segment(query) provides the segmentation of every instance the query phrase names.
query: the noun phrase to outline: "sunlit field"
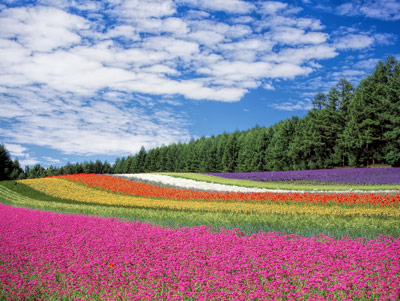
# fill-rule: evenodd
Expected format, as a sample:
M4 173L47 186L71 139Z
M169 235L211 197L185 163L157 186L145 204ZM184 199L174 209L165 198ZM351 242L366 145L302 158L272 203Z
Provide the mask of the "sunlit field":
M296 191L267 191L260 179L237 178L226 184L224 175L172 174L124 175L116 176L89 174L78 174L35 179L0 182L0 233L2 243L0 247L0 294L9 299L76 299L191 300L338 299L397 299L400 294L400 204L399 183L341 183L327 182L328 188L340 187L341 189L304 189L298 179L286 180L285 184L297 187ZM325 182L318 178L318 188ZM312 177L304 186L312 185ZM363 188L368 187L366 191L354 192ZM276 183L283 183L281 178Z

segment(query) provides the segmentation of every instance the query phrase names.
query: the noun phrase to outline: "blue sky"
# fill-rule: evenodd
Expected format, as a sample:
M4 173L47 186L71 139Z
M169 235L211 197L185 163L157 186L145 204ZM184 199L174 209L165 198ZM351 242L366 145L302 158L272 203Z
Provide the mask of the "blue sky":
M391 0L339 1L317 1L311 0L280 2L276 1L212 0L117 0L95 1L67 0L41 0L33 1L1 0L0 6L0 141L22 165L40 164L46 166L100 159L112 162L118 157L136 153L142 145L147 149L176 142L186 142L193 138L249 129L257 125L268 126L294 115L304 116L310 108L313 96L319 91L327 92L343 76L355 85L373 70L377 62L392 54L400 59L400 1Z

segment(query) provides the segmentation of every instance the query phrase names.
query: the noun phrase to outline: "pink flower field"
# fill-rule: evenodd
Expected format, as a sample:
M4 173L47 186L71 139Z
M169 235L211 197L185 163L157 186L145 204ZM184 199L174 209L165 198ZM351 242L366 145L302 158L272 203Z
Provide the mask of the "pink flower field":
M54 213L8 206L0 204L0 295L10 299L63 299L88 300L92 299L175 300L248 300L281 299L347 300L356 299L399 300L400 292L400 239L383 236L367 241L352 238L336 239L324 236L305 238L294 235L281 235L277 233L259 233L247 236L238 231L221 229L214 231L207 226L173 229L137 222L126 222L116 219Z

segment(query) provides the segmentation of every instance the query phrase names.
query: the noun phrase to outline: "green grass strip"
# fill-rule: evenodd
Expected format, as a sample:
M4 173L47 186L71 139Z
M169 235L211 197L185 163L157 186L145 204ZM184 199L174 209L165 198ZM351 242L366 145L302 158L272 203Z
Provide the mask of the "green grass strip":
M247 180L229 179L221 177L194 173L158 173L174 177L219 184L239 186L253 188L275 189L292 190L303 190L312 191L316 189L322 191L330 191L361 190L400 190L400 184L364 184L342 183L333 183L331 182L327 183L315 181L265 181L267 182L259 181Z
M3 185L0 185L0 202L17 207L23 207L48 211L89 215L94 216L113 217L130 220L134 220L172 227L190 227L204 225L211 225L216 229L220 227L231 228L238 228L246 233L256 233L261 230L267 232L281 232L300 235L308 237L323 234L339 238L346 237L364 237L371 240L381 234L390 235L394 237L400 237L400 219L380 219L360 217L355 217L309 216L288 216L276 214L267 215L247 214L237 214L222 212L215 213L207 212L195 212L154 209L135 208L59 202L55 199L39 200L27 197L9 189Z

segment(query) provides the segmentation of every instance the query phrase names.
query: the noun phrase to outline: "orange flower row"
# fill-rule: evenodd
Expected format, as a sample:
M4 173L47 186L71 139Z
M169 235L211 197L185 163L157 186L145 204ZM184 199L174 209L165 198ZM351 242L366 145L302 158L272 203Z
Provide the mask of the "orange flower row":
M166 187L162 187L151 184L124 179L106 175L88 174L77 174L75 175L65 175L57 176L98 188L109 191L139 196L185 200L223 200L246 201L261 201L266 200L284 202L290 201L325 204L330 202L338 204L370 204L382 206L392 206L400 204L400 194L377 194L371 193L367 194L345 193L274 193L270 192L256 193L230 192L215 192L199 191L187 189L179 189Z

